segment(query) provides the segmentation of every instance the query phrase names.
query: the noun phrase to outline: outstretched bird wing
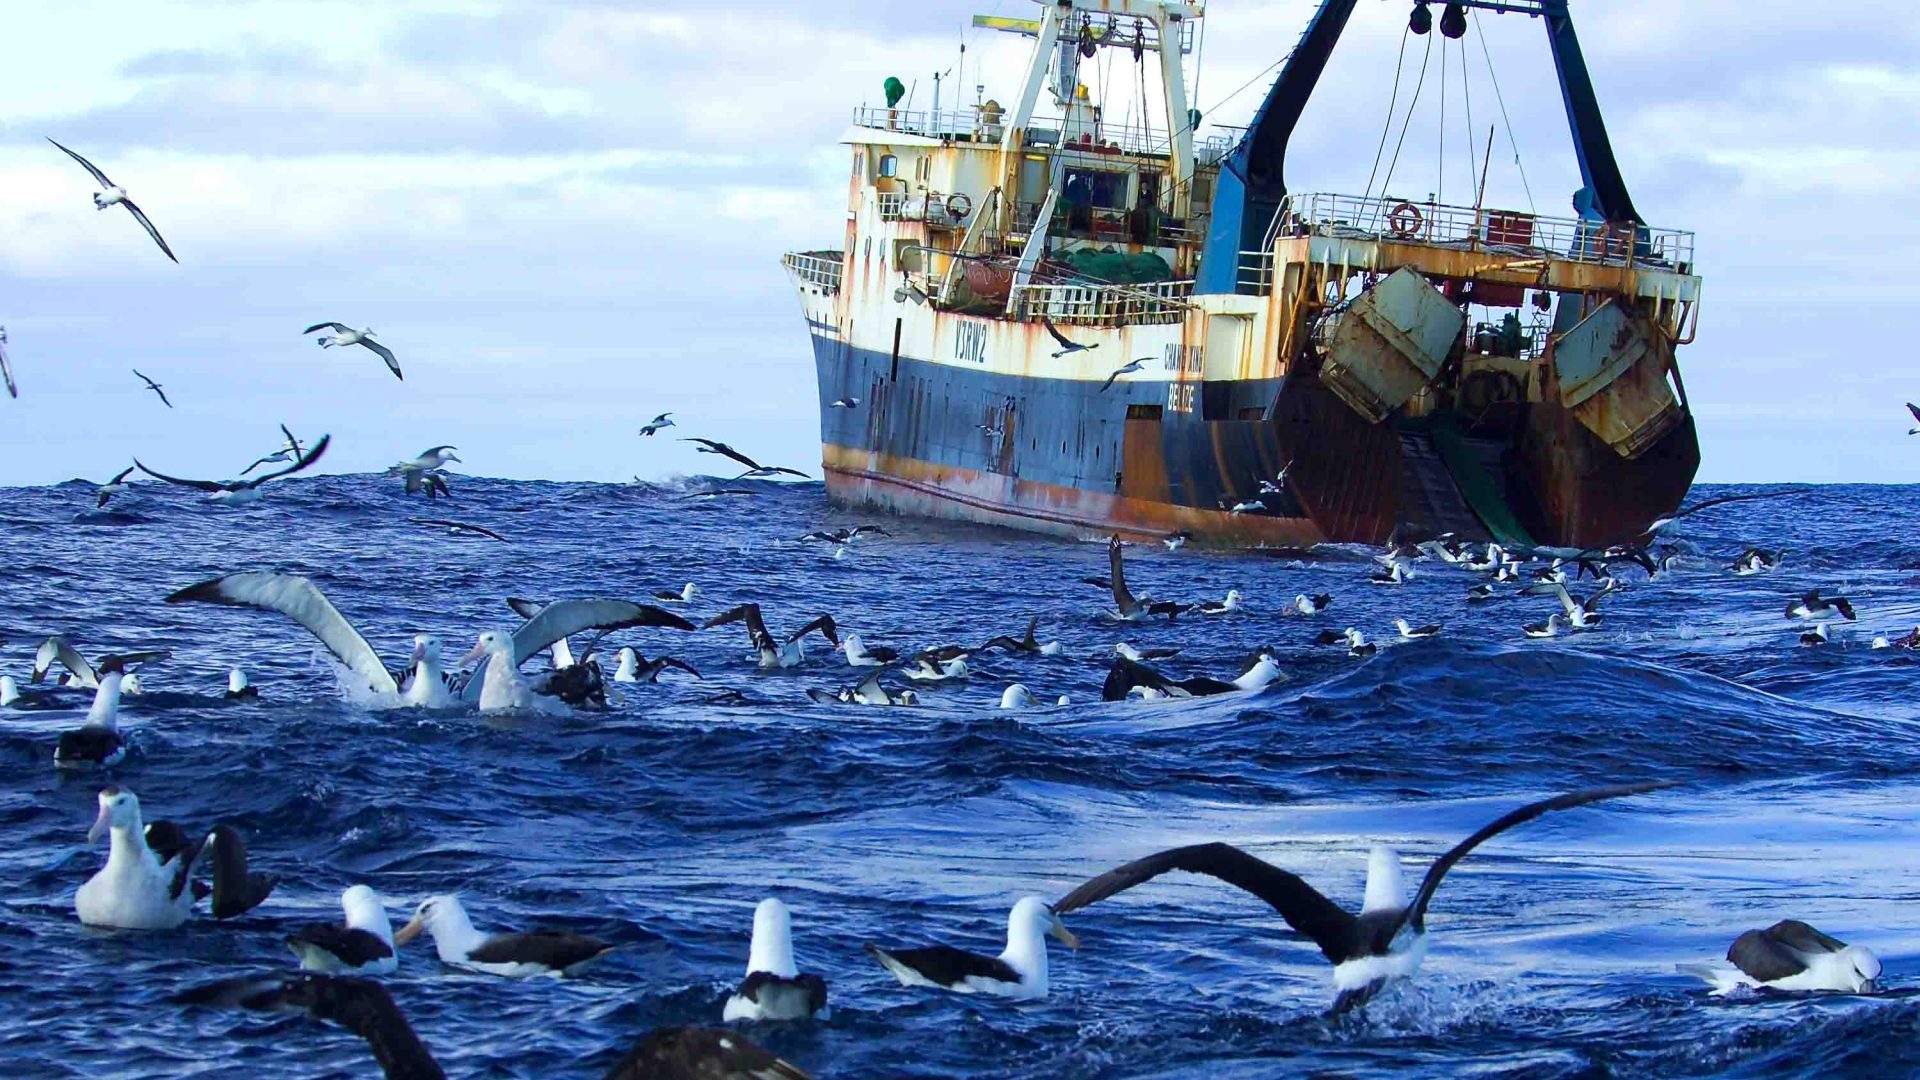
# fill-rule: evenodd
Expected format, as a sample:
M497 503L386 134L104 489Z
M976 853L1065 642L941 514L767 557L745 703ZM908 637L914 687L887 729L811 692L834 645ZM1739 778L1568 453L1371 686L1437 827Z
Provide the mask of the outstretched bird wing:
M369 338L364 338L358 343L382 358L386 365L397 378L404 381L404 377L400 366L392 351L383 345Z
M419 524L440 526L455 530L471 532L488 537L503 543L509 542L502 536L488 529L456 521L441 519L414 519L415 523Z
M772 639L765 625L762 612L757 604L749 602L737 606L715 616L701 626L703 630L730 623L745 621L755 648L772 647Z
M1908 402L1907 407L1914 418L1916 422L1920 422L1920 405L1910 402Z
M1111 591L1118 610L1123 615L1129 614L1137 608L1137 603L1127 586L1124 575L1121 542L1118 536L1110 538L1110 581Z
M1071 351L1078 351L1082 347L1065 337L1047 316L1043 315L1042 320L1044 327L1053 338L1064 349Z
M1775 491L1731 494L1704 500L1676 511L1669 520L1676 520L1715 506L1741 502L1785 497L1809 492L1813 488L1804 486Z
M383 986L376 980L304 972L300 974L238 977L196 987L178 995L174 1000L185 1005L236 1007L264 1011L305 1011L312 1017L340 1024L364 1039L387 1077L408 1080L444 1080L445 1075Z
M742 1080L810 1080L806 1072L748 1040L737 1031L686 1027L657 1028L643 1037L606 1075L603 1080L651 1080L662 1077L727 1077Z
M48 141L79 163L93 176L103 189L109 189L115 186L105 174L84 157L47 136Z
M840 643L837 633L837 627L832 617L828 615L823 615L808 623L786 638L789 644L796 641L817 630L837 648Z
M1451 867L1486 840L1502 832L1551 812L1583 806L1591 803L1673 787L1677 781L1654 781L1587 789L1568 793L1520 807L1482 828L1441 856L1428 871L1405 914L1404 921L1416 927L1423 926L1425 912L1437 887Z
M758 462L735 450L727 444L703 438L685 438L680 441L691 441L702 444L706 448L703 452L715 453L729 458L741 464L751 471L758 471L763 468Z
M659 607L617 599L596 598L561 600L547 605L513 633L516 666L565 637L589 630L607 631L640 626L668 627L689 631L696 629L690 622Z
M275 479L299 472L309 467L320 459L330 444L330 435L324 435L308 452L286 468L278 471L264 474L252 481L248 482L247 486L257 487Z
M153 477L175 485L184 486L207 492L217 492L233 490L236 486L227 483L179 478L160 473L145 466L135 457L134 463L141 471Z
M19 395L15 381L6 352L4 341L0 339L0 379L4 379L6 387L11 397L17 399Z
M280 428L287 440L288 446L292 451L296 458L303 455L304 451L299 441L284 424L280 424Z
M1209 875L1255 895L1275 909L1293 929L1314 941L1331 962L1345 959L1345 945L1353 938L1356 919L1298 877L1226 843L1218 842L1171 849L1131 862L1090 880L1072 891L1053 906L1054 912L1064 915L1174 870Z
M303 334L310 334L323 329L330 329L338 333L348 332L349 328L343 323L332 321L328 321L315 324L302 331Z
M310 580L304 577L264 572L242 572L216 578L179 591L165 598L167 603L200 602L275 611L295 621L315 636L338 660L359 675L374 692L398 693L397 683L369 644Z
M155 227L140 208L131 199L123 199L121 203L140 224L168 258L177 263L179 261Z

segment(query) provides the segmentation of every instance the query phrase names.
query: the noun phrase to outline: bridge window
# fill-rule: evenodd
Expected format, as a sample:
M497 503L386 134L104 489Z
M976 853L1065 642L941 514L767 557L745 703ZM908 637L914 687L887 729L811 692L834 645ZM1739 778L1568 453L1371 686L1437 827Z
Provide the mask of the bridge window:
M878 168L880 177L889 178L897 176L898 172L898 165L897 156L890 154L884 154L878 160Z

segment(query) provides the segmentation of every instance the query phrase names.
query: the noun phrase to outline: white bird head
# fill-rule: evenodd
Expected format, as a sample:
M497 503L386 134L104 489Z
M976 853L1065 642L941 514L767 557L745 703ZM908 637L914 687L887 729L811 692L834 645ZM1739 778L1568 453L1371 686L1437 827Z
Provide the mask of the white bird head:
M425 931L437 936L449 931L471 930L471 924L458 898L450 893L428 897L420 902L413 918L394 935L395 946L406 945Z
M616 675L616 681L630 681L637 678L637 653L632 647L623 647L617 653L618 663Z
M110 830L138 830L141 825L141 814L139 802L134 793L115 786L102 789L98 796L99 811L95 822L88 834L88 843L96 843Z
M1368 871L1362 913L1400 909L1406 905L1405 889L1398 852L1389 847L1377 844L1369 853Z
M1011 709L1025 707L1032 704L1033 699L1028 689L1023 684L1014 683L1004 690L999 703L1000 709Z
M475 648L461 659L461 666L474 664L489 656L500 658L504 662L512 666L513 650L511 635L504 631L495 630L480 633Z
M1856 993L1877 991L1882 965L1876 955L1866 947L1850 945L1841 950L1840 955L1847 963L1847 969L1852 976L1850 990Z
M383 900L370 886L357 884L348 888L342 893L341 902L347 925L361 929L390 928Z
M747 973L764 972L784 978L797 977L791 942L790 914L785 904L776 898L766 898L758 904L755 911Z
M439 660L441 644L437 636L429 634L419 634L414 637L414 646L412 654L412 663L416 666L426 663L437 664Z
M1024 938L1038 943L1048 936L1054 937L1071 949L1079 949L1078 937L1067 929L1057 913L1040 896L1025 896L1014 905L1009 917L1008 934L1010 947Z

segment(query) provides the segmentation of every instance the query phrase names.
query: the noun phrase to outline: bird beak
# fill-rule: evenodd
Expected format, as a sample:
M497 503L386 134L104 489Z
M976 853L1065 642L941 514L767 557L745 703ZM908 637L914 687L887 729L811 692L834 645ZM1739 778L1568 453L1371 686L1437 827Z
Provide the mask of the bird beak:
M425 659L426 648L424 642L416 642L412 654L412 662L415 666L419 664Z
M110 812L106 806L101 805L95 822L90 829L87 837L89 844L97 844L102 837L106 835L111 826Z
M404 946L419 936L425 928L425 923L422 915L416 914L414 918L394 934L394 943L396 947Z
M1071 950L1076 950L1081 946L1078 937L1068 930L1057 914L1051 914L1048 930L1049 935L1055 938L1064 944Z
M477 663L488 655L484 645L477 644L473 649L460 660L460 666L465 667Z

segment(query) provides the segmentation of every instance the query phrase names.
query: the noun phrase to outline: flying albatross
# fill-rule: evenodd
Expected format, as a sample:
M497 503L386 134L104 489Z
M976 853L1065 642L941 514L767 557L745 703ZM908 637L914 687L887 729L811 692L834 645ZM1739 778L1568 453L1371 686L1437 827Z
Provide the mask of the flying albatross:
M1882 965L1876 955L1866 947L1849 945L1797 920L1783 920L1769 927L1743 932L1730 946L1725 963L1677 964L1679 972L1703 979L1714 987L1714 994L1726 994L1740 988L1764 987L1785 991L1833 991L1851 993L1872 993L1878 991Z
M779 899L766 898L756 906L745 980L723 1006L723 1021L830 1019L825 979L816 974L798 972L793 956L789 910Z
M777 475L790 475L806 479L808 474L788 468L764 466L725 443L703 438L684 438L680 441L689 441L698 443L697 452L715 454L726 457L746 467L747 471L734 478L762 478Z
M445 1074L381 983L371 978L305 972L229 978L189 989L173 998L179 1004L193 1006L235 1007L268 1012L303 1012L316 1019L341 1025L365 1040L388 1080L445 1080Z
M646 424L639 430L639 434L644 437L650 437L665 428L677 425L670 419L672 412L663 412Z
M542 931L488 935L475 929L459 900L453 895L439 895L422 900L413 919L394 935L395 946L405 946L424 931L432 937L442 963L505 977L558 976L574 974L610 951L614 947L594 938L563 931Z
M1439 857L1432 865L1410 903L1406 902L1398 854L1386 847L1375 847L1370 855L1364 900L1359 915L1350 914L1297 876L1221 841L1167 850L1135 861L1085 882L1053 906L1057 913L1068 914L1173 870L1209 875L1253 894L1273 907L1294 930L1312 940L1334 967L1334 982L1338 993L1329 1015L1339 1015L1366 1003L1391 980L1412 977L1417 971L1427 949L1425 918L1433 895L1452 866L1489 838L1547 813L1674 786L1671 782L1645 782L1576 791L1522 806L1487 825Z
M16 400L19 396L16 382L11 368L6 349L7 335L5 327L0 325L0 379L3 379L10 396Z
M1080 942L1063 924L1057 911L1035 895L1019 899L1009 914L1006 949L995 958L946 945L909 949L882 948L870 942L865 948L904 986L942 989L962 993L980 993L1022 999L1045 998L1050 986L1046 937L1051 936L1075 950Z
M1075 353L1094 350L1100 347L1098 343L1090 345L1076 343L1065 337L1047 316L1043 314L1042 319L1043 325L1049 334L1061 347L1060 351L1053 353L1052 357L1056 359Z
M375 332L372 328L357 330L336 321L316 323L304 330L302 334L311 334L321 330L333 331L314 340L323 348L361 345L381 358L397 379L405 380L400 365L391 350L374 340Z
M170 401L167 397L162 386L136 369L129 369L146 384L146 388L155 393L166 407L173 408Z
M1704 500L1678 510L1670 515L1656 519L1645 530L1645 536L1657 536L1679 520L1712 507L1734 503L1792 496L1809 492L1813 489L1809 487L1797 487L1775 491L1726 495Z
M283 447L259 458L240 473L244 476L263 465L295 461L303 455L304 450L300 443L283 423L280 428L287 441Z
M157 479L173 484L207 492L211 500L227 505L242 505L259 500L262 496L261 488L268 482L305 470L319 460L330 444L330 435L324 435L313 447L295 463L283 469L263 474L251 480L213 481L182 479L160 473L145 466L136 457L135 465L143 472Z
M116 204L124 206L139 223L169 259L178 263L178 259L141 209L129 198L126 190L112 182L102 171L81 155L48 137L48 141L79 163L95 178L103 190L92 194L96 210L104 210Z

